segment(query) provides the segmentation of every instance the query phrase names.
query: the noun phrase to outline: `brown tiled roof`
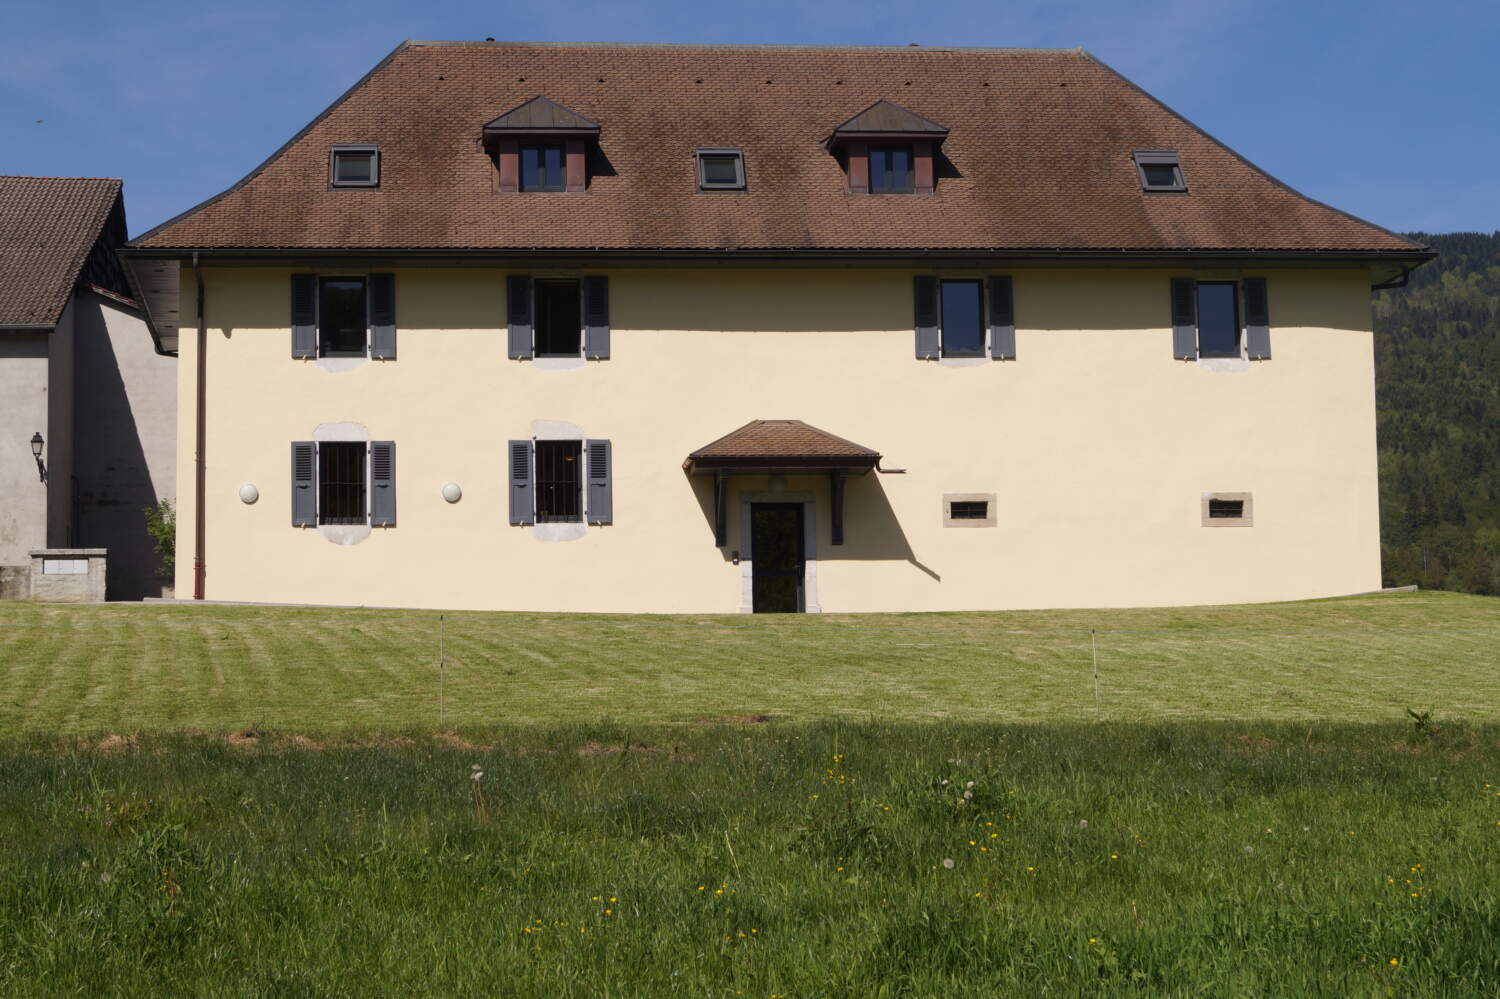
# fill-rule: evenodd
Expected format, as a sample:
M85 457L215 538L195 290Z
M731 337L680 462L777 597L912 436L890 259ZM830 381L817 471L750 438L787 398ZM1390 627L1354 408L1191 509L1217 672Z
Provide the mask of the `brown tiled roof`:
M908 133L935 136L946 135L949 130L939 124L887 100L880 100L840 125L834 131L835 136L842 133Z
M0 176L0 326L52 326L58 321L81 270L120 200L121 181L117 179ZM123 217L119 235L123 239Z
M158 248L443 248L504 250L841 252L878 250L926 252L1256 250L1418 253L1417 244L1299 195L1273 179L1083 51L903 48L603 45L406 42L257 171L224 194L144 235L138 244ZM601 125L587 193L500 194L481 136L485 123L540 93ZM837 126L884 99L949 128L932 195L850 196L840 162L823 144ZM327 156L332 144L375 142L382 148L379 188L331 190L327 183ZM699 192L693 158L696 147L724 145L744 149L748 185L744 192ZM1144 194L1131 155L1137 148L1178 150L1190 188L1183 194Z
M792 467L803 465L872 467L882 456L877 452L797 420L754 420L730 433L692 452L684 464L691 469L726 467L767 467L781 465Z

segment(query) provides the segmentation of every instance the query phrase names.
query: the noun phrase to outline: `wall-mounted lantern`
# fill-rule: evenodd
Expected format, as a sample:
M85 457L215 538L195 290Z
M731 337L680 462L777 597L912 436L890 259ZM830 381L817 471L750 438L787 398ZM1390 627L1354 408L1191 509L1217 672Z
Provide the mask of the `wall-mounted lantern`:
M47 479L45 462L43 462L42 455L44 447L44 440L40 432L35 432L30 441L31 451L38 467L40 481L45 483Z

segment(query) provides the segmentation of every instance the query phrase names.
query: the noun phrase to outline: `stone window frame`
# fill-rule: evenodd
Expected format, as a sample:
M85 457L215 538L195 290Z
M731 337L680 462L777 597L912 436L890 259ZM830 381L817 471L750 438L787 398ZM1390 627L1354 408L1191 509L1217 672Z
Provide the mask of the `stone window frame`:
M942 498L942 527L947 528L985 528L997 526L996 493L945 493ZM982 502L987 503L987 515L984 519L972 518L954 518L951 514L951 505L956 502Z
M1201 494L1201 525L1206 528L1253 527L1253 494L1248 491L1235 491L1231 492L1205 492ZM1210 501L1227 501L1243 501L1243 515L1238 518L1211 518L1210 513Z

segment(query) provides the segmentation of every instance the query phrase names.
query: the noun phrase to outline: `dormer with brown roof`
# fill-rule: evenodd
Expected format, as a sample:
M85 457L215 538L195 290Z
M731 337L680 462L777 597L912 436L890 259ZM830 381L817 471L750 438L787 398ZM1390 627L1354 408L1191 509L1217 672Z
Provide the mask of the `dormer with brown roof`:
M543 96L538 96L487 122L483 130L483 140L495 161L498 172L498 186L501 193L560 191L580 194L587 189L587 144L597 141L600 131L597 123Z
M950 132L946 127L883 98L834 129L828 141L829 148L844 158L850 194L931 194L934 190L934 158L937 149Z

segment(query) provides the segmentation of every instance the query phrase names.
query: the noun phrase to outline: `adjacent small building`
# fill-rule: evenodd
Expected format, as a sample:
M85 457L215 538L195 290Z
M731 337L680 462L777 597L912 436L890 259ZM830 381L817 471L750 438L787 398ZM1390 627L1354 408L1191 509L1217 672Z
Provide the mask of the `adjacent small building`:
M1380 587L1371 289L1399 283L1431 250L1292 191L1083 51L928 48L595 45L406 42L252 172L215 197L137 238L124 253L161 343L180 346L178 593L211 599L559 611L889 611L1193 604L1300 599Z
M132 294L117 254L127 237L121 182L115 179L0 176L0 597L50 599L79 595L97 599L138 599L171 590L146 529L143 509L175 496L176 360L158 347Z

